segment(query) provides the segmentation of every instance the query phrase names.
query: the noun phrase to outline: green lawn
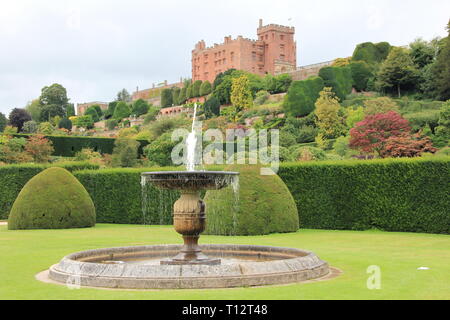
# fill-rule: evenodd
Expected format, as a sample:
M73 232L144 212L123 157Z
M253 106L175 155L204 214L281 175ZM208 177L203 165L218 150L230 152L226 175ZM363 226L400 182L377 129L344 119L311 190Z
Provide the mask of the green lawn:
M180 243L180 238L171 227L162 226L98 225L93 229L18 231L8 231L6 226L0 226L0 299L420 299L450 299L450 235L413 234L409 233L388 233L377 231L356 232L340 231L302 230L296 233L251 237L224 237L202 236L201 243L224 243L281 246L302 248L313 251L332 265L344 271L343 275L335 279L323 282L268 287L209 290L189 290L137 291L90 289L70 290L64 286L42 283L34 279L35 275L56 263L65 255L73 252L95 248L166 243ZM365 272L370 265L379 265L382 273L382 290L368 290L365 284L369 275ZM428 271L418 271L418 267L430 267Z

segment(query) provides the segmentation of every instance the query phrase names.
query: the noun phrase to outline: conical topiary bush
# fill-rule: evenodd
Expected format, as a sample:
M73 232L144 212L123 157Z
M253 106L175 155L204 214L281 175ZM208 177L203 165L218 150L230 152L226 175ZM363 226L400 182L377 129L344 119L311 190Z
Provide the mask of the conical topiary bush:
M232 188L230 187L220 190L208 191L205 196L204 201L206 205L207 221L206 234L217 235L261 235L273 233L279 233L296 232L299 228L299 218L297 208L294 200L288 188L278 175L263 176L260 173L261 166L247 166L233 165L226 168L225 171L240 171L238 197L236 198Z
M88 193L82 184L68 171L62 168L48 168L32 178L23 188L19 194L11 210L8 221L8 227L11 230L26 229L59 229L91 227L95 225L96 217L94 204Z

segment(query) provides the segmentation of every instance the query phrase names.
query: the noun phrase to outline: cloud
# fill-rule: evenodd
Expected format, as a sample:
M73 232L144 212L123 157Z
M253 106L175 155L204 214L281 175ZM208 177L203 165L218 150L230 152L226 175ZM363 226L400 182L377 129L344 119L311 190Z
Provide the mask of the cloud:
M3 2L0 12L0 94L0 112L7 113L14 107L24 107L27 102L39 96L41 88L56 82L66 87L72 102L84 102L92 100L112 101L118 91L125 88L131 92L138 86L143 89L165 80L171 82L178 81L180 77L190 77L191 50L198 40L204 39L209 45L222 42L227 35L255 38L259 18L263 18L265 23L291 24L296 27L296 38L298 45L298 63L303 65L351 55L356 44L367 41L388 41L396 45L406 44L417 37L429 39L437 35L446 36L445 28L450 10L450 4L447 0L412 1L391 1L385 0L364 2L353 0L334 1L330 0L302 1L292 0L245 0L210 1L202 0L180 1L110 0L17 0Z

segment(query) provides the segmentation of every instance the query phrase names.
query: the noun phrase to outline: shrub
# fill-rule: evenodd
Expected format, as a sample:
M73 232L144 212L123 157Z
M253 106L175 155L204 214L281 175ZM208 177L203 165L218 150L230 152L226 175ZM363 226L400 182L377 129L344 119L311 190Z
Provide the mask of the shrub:
M149 109L149 105L146 101L142 99L139 99L133 103L131 113L132 115L137 116L137 117L147 113Z
M394 100L393 100L388 97L381 97L377 98L364 101L365 110L364 111L366 115L372 115L389 112L389 111L393 111L397 112L399 111L399 107Z
M80 128L90 129L93 128L94 124L94 121L92 117L93 116L87 115L83 116L78 116L73 119L73 125L74 125ZM52 133L47 133L50 134Z
M438 150L432 146L431 140L427 137L421 137L418 135L413 136L407 135L402 136L392 136L387 139L383 149L382 149L380 153L381 157L385 158L390 157L418 157L425 153L434 153Z
M71 120L67 118L64 118L59 121L58 126L59 129L65 129L71 131L72 129L72 122Z
M94 106L90 106L84 113L84 116L91 116L94 122L94 123L99 121L102 115L100 107L97 105L98 106L100 110L100 114L99 114L97 109L95 105L92 105Z
M114 144L115 146L112 155L112 165L115 167L133 167L137 164L138 154L138 149L140 145L136 140L126 139L117 139Z
M298 129L296 142L299 143L305 143L314 142L317 135L318 135L319 129L313 126L305 125L307 126L303 126Z
M208 81L206 81L202 83L200 89L200 96L204 96L209 95L212 91L212 86L210 82Z
M15 201L8 219L8 227L10 230L27 229L61 229L91 227L95 225L95 208L91 198L81 183L69 172L62 168L49 168L32 178L24 187Z
M448 210L450 203L449 197L450 187L448 183L450 168L450 158L409 159L405 158L361 161L351 160L344 160L332 162L313 162L297 164L281 164L279 174L287 185L296 201L303 228L342 230L364 230L376 228L386 231L405 232L450 233L450 217Z
M204 107L203 105L205 115L207 119L220 116L220 103L218 99L215 97L213 96L205 102Z
M68 162L66 163L56 163L51 165L37 164L19 164L0 166L0 219L5 219L7 218L12 206L20 191L30 179L37 174L50 167L61 167L72 172L79 170L91 169L89 170L99 169L99 165L94 164L87 162Z
M170 89L163 89L161 93L161 107L164 108L171 107L173 104L173 99L172 90Z
M107 120L105 124L107 129L110 130L110 131L115 129L118 125L118 121L115 119L111 119Z
M31 116L25 109L15 108L14 108L9 115L9 122L10 124L18 129L18 132L21 132L24 124L25 123L32 120Z
M22 132L30 134L36 133L38 130L38 123L32 120L24 123L22 130Z
M270 95L267 91L263 90L257 93L254 102L254 104L258 106L261 105L262 105L267 101L270 96Z
M312 77L302 81L294 81L290 87L283 103L283 108L287 114L294 117L305 116L309 114L314 111L314 105L316 101L319 97L319 93L324 89L324 83L321 77Z
M326 155L324 151L322 149L315 147L309 146L305 146L307 147L293 147L292 150L293 148L292 156L295 161L309 161L320 160L324 160L326 159Z
M32 157L34 162L39 163L45 163L49 161L54 150L51 141L47 140L44 136L40 135L35 135L30 137L25 145L25 151Z
M204 199L207 209L207 214L208 220L206 233L217 235L260 235L273 233L294 232L298 230L299 226L299 221L297 209L291 194L288 189L279 176L275 175L269 176L260 175L260 166L235 166L226 167L226 171L240 171L239 181L238 202L235 204L235 196L231 187L216 191L208 191Z
M3 131L7 125L8 124L8 120L4 114L0 112L0 133L3 132Z

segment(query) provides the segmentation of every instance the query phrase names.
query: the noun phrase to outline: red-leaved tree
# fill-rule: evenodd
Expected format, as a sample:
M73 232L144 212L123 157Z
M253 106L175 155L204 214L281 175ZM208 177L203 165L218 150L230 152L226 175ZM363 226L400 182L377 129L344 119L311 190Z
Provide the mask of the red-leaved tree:
M356 149L366 153L370 153L375 152L382 156L381 152L384 148L387 140L391 137L399 137L410 133L411 129L407 120L397 113L398 112L390 111L389 112L366 116L364 120L356 124L354 128L350 130L350 140L349 145L352 149Z
M432 146L432 142L430 138L426 137L422 137L418 134L414 135L392 136L387 139L383 149L380 154L383 158L390 157L418 157L422 155L422 153L434 153L438 150Z

